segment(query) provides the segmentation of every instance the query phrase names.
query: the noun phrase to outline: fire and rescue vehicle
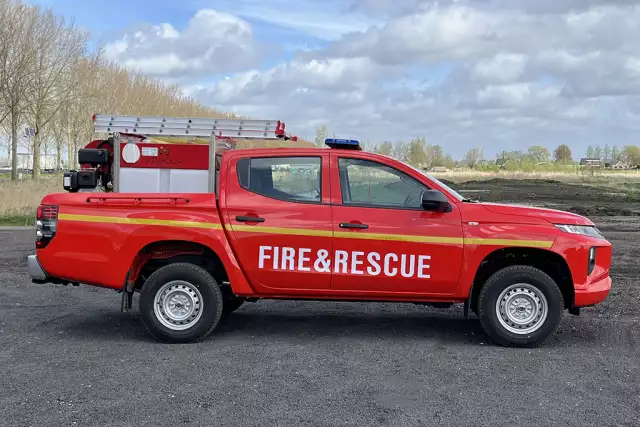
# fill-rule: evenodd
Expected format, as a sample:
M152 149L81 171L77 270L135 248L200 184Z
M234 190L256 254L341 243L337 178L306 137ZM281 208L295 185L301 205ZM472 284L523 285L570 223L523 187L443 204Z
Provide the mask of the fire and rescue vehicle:
M82 284L110 288L122 293L122 310L131 310L133 294L139 292L139 314L149 333L158 340L175 343L198 341L214 331L221 318L248 302L270 299L407 302L441 307L463 303L465 318L474 312L487 334L497 343L508 346L536 346L555 333L564 311L578 315L581 308L602 302L610 292L612 247L589 219L568 212L524 206L483 203L465 198L436 178L393 158L363 151L356 140L327 139L325 148L286 147L236 150L236 138L291 139L280 121L114 116L94 116L95 131L111 136L93 142L77 153L83 168L64 175L64 192L45 196L37 210L36 253L28 257L27 268L35 283Z

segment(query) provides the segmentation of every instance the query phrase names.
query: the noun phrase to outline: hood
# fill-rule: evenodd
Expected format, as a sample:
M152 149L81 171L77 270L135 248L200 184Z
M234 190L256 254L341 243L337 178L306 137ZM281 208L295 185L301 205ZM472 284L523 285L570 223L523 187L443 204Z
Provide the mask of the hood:
M580 215L569 212L559 210L522 205L510 204L484 203L479 203L489 211L496 214L505 215L530 217L545 220L551 223L560 224L581 225L590 226L595 225L589 219Z

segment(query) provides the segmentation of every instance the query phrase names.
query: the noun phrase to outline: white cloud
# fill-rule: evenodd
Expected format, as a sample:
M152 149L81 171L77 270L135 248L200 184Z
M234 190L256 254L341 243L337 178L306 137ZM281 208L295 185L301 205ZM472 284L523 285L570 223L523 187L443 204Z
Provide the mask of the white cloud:
M265 23L297 31L303 34L324 40L338 40L342 35L356 31L363 31L378 21L360 13L355 9L346 7L343 0L324 0L320 1L312 0L271 0L267 1L261 0L192 0L191 4L197 7L214 7L228 12L240 17Z
M555 87L541 88L529 83L516 83L518 84L498 85L492 85L483 87L477 91L476 96L479 105L493 106L498 107L510 107L521 108L529 106L536 102L552 100L558 96L560 91Z
M388 22L383 27L370 27L367 31L346 35L343 40L335 44L319 54L348 57L366 55L381 63L390 64L404 64L419 59L432 59L470 56L489 49L497 43L494 25L496 18L486 13L466 7L442 7L435 5L423 11L406 15Z
M212 106L258 118L283 119L289 131L312 138L315 127L325 123L332 133L373 141L404 140L423 135L431 142L440 144L457 157L473 146L484 146L486 156L503 149L523 149L530 144L552 145L569 142L580 155L587 144L636 143L640 109L640 9L627 6L632 2L620 0L444 0L437 2L396 0L392 11L382 0L353 0L350 4L352 17L363 11L373 17L347 24L348 19L337 15L337 3L330 0L325 10L290 24L285 23L312 3L305 0L287 10L283 0L275 0L280 7L269 13L261 2L220 1L245 19L261 17L262 21L299 29L309 24L306 34L320 33L324 25L334 41L322 50L309 46L307 41L284 40L281 46L304 46L294 59L262 70L254 64L256 48L249 23L231 15L214 15L227 32L210 32L199 37L212 21L195 19L182 32L167 24L138 30L108 47L123 63L141 66L158 74L187 75L195 70L225 73L227 77L211 84L193 79L185 91ZM240 49L241 55L221 62L211 59L204 46ZM383 24L373 25L387 14Z
M510 82L518 80L524 72L526 63L528 59L526 55L520 54L511 54L499 53L494 56L489 58L479 60L473 67L472 76L476 79L488 82Z
M171 78L214 73L236 71L255 65L262 55L259 50L249 23L230 14L208 9L198 11L189 22L184 30L180 31L169 23L143 26L129 30L121 39L105 45L105 53L108 58L119 61L125 66L142 71L154 76Z
M546 50L564 50L574 55L601 50L618 50L631 49L636 51L640 48L636 41L640 35L640 9L604 6L579 12L569 12L565 14L535 15L519 10L472 7L467 1L450 5L432 4L388 22L383 27L371 27L367 31L346 35L344 39L319 54L333 56L368 56L381 63L405 63L413 61L478 60L499 54L522 55L533 55Z
M352 58L348 59L335 59L303 61L299 60L279 65L264 72L254 70L236 74L209 87L190 88L190 93L211 102L235 106L246 105L244 99L251 104L277 105L290 97L302 100L307 97L315 96L319 97L315 105L309 104L304 108L325 108L325 103L320 99L325 96L327 100L332 99L339 99L343 102L358 105L366 101L360 93L371 81L382 74L393 75L393 69L382 69L365 58Z

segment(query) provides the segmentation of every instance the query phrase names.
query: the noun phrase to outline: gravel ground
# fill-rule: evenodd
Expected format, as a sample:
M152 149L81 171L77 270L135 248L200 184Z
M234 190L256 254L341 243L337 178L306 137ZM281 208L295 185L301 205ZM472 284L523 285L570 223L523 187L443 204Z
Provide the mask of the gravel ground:
M640 413L640 328L637 248L640 227L629 218L608 218L599 223L614 245L613 290L604 304L586 310L578 317L565 314L559 332L542 348L521 350L498 347L488 341L476 319L464 321L461 306L445 310L428 309L410 304L295 302L262 302L245 305L232 315L205 341L191 345L162 345L149 338L139 318L136 295L134 312L120 315L118 293L95 288L31 284L26 274L25 258L33 249L33 230L0 230L0 391L0 426L138 426L142 425L261 426L415 426L419 425L460 426L512 425L517 424L580 426L637 426Z

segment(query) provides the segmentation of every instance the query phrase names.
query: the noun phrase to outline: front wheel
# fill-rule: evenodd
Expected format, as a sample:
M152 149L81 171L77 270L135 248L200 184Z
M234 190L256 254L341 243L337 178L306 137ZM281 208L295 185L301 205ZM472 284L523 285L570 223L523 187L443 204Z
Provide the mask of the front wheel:
M149 333L158 340L171 343L180 343L195 342L209 335L218 324L223 310L223 302L221 290L214 278L205 270L195 265L187 263L174 263L163 267L155 271L145 282L140 295L140 313L142 321Z
M481 290L478 299L478 316L485 331L494 341L503 346L526 347L531 347L539 345L549 338L556 330L560 323L564 302L562 294L558 286L551 277L542 271L531 266L515 265L500 270L495 273L486 281Z

